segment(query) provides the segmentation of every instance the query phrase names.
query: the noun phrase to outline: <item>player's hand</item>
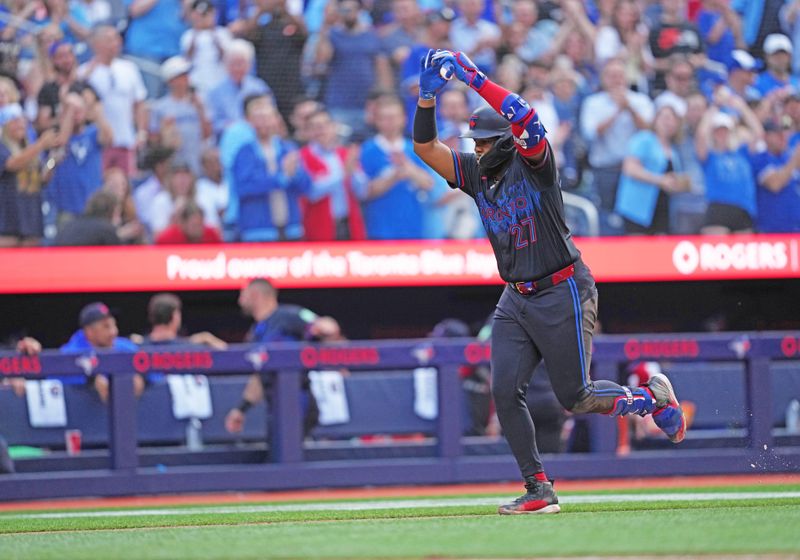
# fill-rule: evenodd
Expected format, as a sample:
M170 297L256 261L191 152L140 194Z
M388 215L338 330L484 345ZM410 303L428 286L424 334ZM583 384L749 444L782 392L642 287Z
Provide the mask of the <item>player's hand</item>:
M17 342L16 348L17 352L22 353L28 355L37 355L41 353L42 349L41 343L37 340L31 337L24 337Z
M444 63L440 60L435 58L437 53L448 52L434 49L430 49L426 55L420 62L419 97L427 100L435 98L453 76L453 65L450 63Z
M448 63L452 65L457 78L475 90L480 90L486 79L486 75L482 72L478 68L465 53L440 50L433 57L434 61L439 61L443 65Z
M232 408L226 416L225 421L225 428L230 433L239 433L243 430L245 419L244 413L237 408Z

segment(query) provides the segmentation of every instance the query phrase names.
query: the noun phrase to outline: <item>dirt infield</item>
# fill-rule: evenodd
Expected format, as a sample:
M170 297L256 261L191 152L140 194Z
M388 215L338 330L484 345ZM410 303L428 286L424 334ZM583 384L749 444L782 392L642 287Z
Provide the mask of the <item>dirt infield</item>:
M202 494L143 496L46 500L6 503L0 503L0 512L49 509L90 509L120 507L151 507L202 504L216 504L334 500L386 498L400 498L410 496L451 496L487 493L514 493L520 491L521 482L423 486L406 486L339 489L306 489L294 491L258 492L237 492ZM593 480L558 480L558 489L568 491L616 490L647 488L689 488L740 485L759 485L800 484L800 474L755 474L748 475L673 477Z

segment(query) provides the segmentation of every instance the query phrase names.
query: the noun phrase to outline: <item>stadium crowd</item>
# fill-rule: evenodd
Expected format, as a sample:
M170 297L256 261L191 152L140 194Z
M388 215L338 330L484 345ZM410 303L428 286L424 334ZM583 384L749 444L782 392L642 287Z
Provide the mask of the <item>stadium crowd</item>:
M413 154L409 133L418 91L419 60L430 47L465 51L492 79L527 98L538 111L556 153L569 208L579 196L600 219L594 231L576 218L576 233L586 235L800 231L800 53L793 50L800 33L800 0L4 0L0 6L0 247L14 246L305 240L467 238L484 235L473 201L444 183ZM459 138L481 98L453 81L439 98L440 137L456 150L471 151L470 140Z

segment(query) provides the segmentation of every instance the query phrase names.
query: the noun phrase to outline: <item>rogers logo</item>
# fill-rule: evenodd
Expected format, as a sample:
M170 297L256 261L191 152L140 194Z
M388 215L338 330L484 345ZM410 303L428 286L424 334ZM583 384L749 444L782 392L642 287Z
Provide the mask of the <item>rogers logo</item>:
M662 358L685 357L697 357L699 354L699 345L696 339L639 340L637 339L629 339L624 346L624 352L626 357L630 360L636 360L642 358Z
M792 336L785 336L781 341L780 347L782 352L784 356L789 357L794 357L800 354L800 339Z
M490 360L491 354L491 344L471 343L464 348L464 357L467 363L474 364Z
M302 349L300 353L300 359L302 364L308 368L313 368L320 365L327 366L374 365L379 363L380 357L378 349L374 347L318 348L311 346L307 346Z
M787 244L782 242L703 243L697 245L690 241L686 240L678 243L674 248L672 258L674 267L682 274L690 275L699 269L703 271L752 270L780 270L786 268L789 263L789 252Z
M134 354L132 361L134 370L140 373L150 370L163 371L179 371L203 369L210 369L213 365L213 358L210 352L147 352L141 351Z
M3 375L24 374L40 374L42 369L40 361L38 356L25 356L13 356L0 358L0 371Z

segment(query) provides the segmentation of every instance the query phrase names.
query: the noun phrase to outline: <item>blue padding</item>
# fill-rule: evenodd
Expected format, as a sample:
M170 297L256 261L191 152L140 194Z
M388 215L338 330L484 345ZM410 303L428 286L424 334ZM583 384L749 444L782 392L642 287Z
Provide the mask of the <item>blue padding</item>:
M396 434L420 432L431 433L435 430L435 421L424 420L415 414L413 409L414 399L413 374L408 371L355 373L344 379L350 412L351 422L343 425L321 426L314 431L315 437L350 437L355 435L375 433L380 434Z
M696 414L692 427L700 429L705 428L734 428L747 426L745 375L744 374L744 364L735 362L713 363L709 362L673 362L664 366L664 371L670 379L680 401L692 401L696 407Z
M785 426L785 413L790 401L794 399L800 400L800 361L788 361L784 362L772 362L770 366L772 377L772 410L774 410L773 425Z

